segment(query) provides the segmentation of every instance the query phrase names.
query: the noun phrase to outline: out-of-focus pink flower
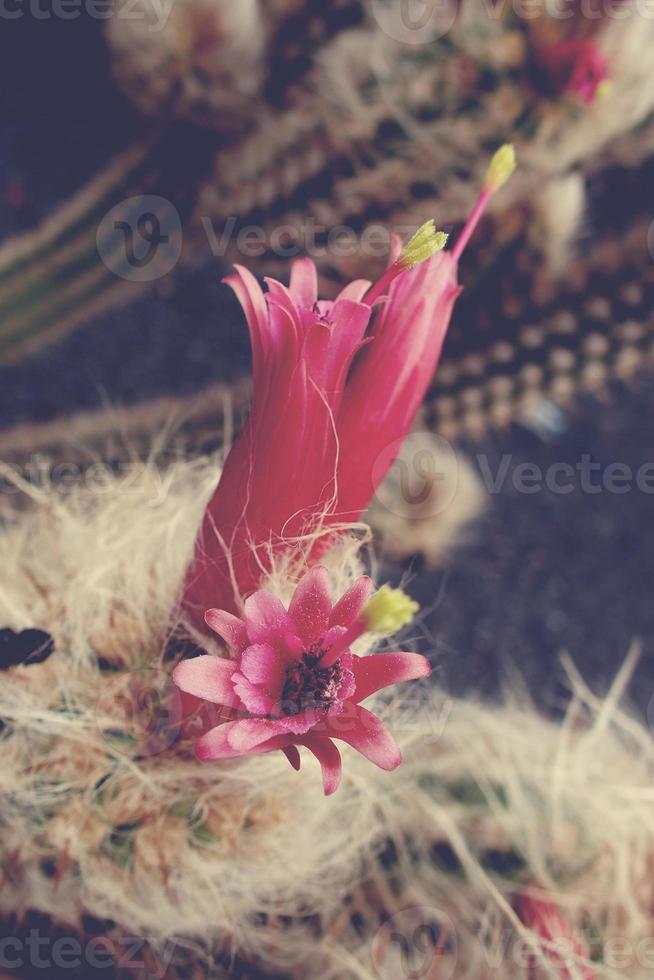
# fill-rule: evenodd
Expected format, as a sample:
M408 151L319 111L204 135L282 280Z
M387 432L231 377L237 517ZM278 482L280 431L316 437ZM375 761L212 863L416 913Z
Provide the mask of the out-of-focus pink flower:
M583 961L591 958L588 946L559 908L547 898L524 893L518 900L517 911L524 924L543 939L560 946L560 953L554 948L545 950L545 954L552 964L559 967L559 977L563 980L573 980L573 977L582 980L595 980L595 973L588 967L583 965ZM574 957L575 973L568 969L564 952ZM536 977L536 965L531 967L531 976Z
M440 252L447 239L428 222L402 251L397 243L388 270L374 288L364 279L349 284L332 303L318 300L316 267L309 258L293 262L289 288L269 278L265 295L255 278L241 266L228 279L246 314L253 352L253 398L250 416L226 460L220 482L206 510L182 592L184 612L202 628L204 610L217 605L230 612L240 612L242 598L254 591L271 566L271 556L289 552L303 539L303 557L320 553L314 542L322 534L333 534L336 526L359 519L393 460L375 466L387 448L408 433L435 371L458 291L458 259L492 193L506 180L515 165L512 147L506 146L494 156L483 192L453 252Z
M382 653L361 657L350 652L350 643L368 629L385 629L388 601L382 590L369 602L373 582L362 576L333 606L327 571L318 565L307 572L298 583L288 609L268 591L257 591L246 600L242 619L222 610L212 609L205 614L208 625L226 642L235 656L231 659L207 655L182 661L173 672L173 680L185 694L219 706L233 717L204 733L195 744L199 760L225 759L282 749L295 769L300 769L299 745L314 753L322 768L325 795L336 791L341 775L341 756L332 739L344 740L382 769L393 770L402 762L399 748L380 720L360 703L388 685L428 676L430 669L427 659L417 654L405 652ZM406 621L416 607L403 595L392 594L390 605L401 608L400 617L391 627Z
M538 66L546 75L549 90L553 96L570 95L577 97L587 105L593 103L605 88L611 73L609 64L604 54L594 41L584 38L569 38L543 46L538 50L537 57Z

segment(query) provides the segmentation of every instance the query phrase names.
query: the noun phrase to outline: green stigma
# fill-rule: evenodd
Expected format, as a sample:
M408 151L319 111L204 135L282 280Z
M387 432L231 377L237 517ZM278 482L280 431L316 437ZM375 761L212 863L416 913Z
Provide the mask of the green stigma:
M371 598L364 608L362 614L362 619L367 631L373 632L383 635L392 635L412 620L419 609L419 605L400 589L395 589L385 585Z
M508 180L511 176L516 168L516 156L513 144L505 144L497 150L491 161L486 174L485 185L486 190L493 192L493 193L500 189Z
M446 245L448 238L447 234L436 229L434 219L430 220L423 224L404 247L397 260L397 264L401 265L404 269L411 269L425 261L437 252L442 250Z
M613 89L613 85L610 79L604 79L596 89L595 98L598 102L606 99L611 95Z

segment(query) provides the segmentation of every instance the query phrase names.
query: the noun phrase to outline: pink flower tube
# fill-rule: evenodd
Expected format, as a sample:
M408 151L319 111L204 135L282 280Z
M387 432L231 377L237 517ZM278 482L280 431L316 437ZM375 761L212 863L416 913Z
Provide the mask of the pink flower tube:
M564 952L573 956L577 961L590 959L590 952L587 945L558 907L545 897L538 897L528 894L522 894L519 900L517 909L523 923L543 939L553 944L553 948L547 950L546 955L561 980L573 980L573 974L566 965ZM574 974L580 980L595 980L596 973L590 968L579 964ZM530 977L536 978L536 968L534 964L530 970ZM560 953L554 947L558 944L561 948Z
M458 260L492 193L504 183L514 168L513 149L506 145L493 158L482 194L453 252L442 251L446 238L427 222L401 252L397 246L388 270L376 286L362 280L350 283L332 303L318 300L316 267L309 258L293 262L289 287L268 278L266 294L248 271L240 266L228 280L245 311L251 338L253 361L253 399L249 418L227 458L218 486L206 509L182 593L182 610L198 627L204 627L204 610L216 606L233 613L241 611L243 599L256 590L276 555L296 553L304 561L319 554L315 539L361 517L392 461L383 452L409 432L436 368L458 290Z
M538 63L546 74L553 95L572 95L587 105L591 104L605 91L610 75L610 67L605 55L594 41L584 38L569 38L544 46L538 52Z

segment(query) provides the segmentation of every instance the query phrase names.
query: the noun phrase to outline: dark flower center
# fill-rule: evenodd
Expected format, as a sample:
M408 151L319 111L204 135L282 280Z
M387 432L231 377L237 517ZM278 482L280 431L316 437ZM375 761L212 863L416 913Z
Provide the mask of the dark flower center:
M343 669L339 661L330 666L322 668L319 663L324 650L307 650L300 659L288 666L282 691L281 706L284 715L295 715L306 709L326 710L339 702L339 693L343 680Z

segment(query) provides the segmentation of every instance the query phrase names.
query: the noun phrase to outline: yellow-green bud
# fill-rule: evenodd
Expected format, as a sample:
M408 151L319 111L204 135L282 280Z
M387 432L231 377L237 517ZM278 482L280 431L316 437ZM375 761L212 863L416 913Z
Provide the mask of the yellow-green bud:
M508 180L511 176L516 168L516 159L515 150L513 144L505 144L497 150L492 159L488 168L485 181L485 188L493 193L500 189Z
M595 93L595 97L596 101L601 101L607 99L612 93L613 85L610 79L604 79L598 86Z
M445 247L448 239L448 234L436 230L434 219L430 219L417 231L405 246L398 258L397 263L406 269L411 269L420 264Z
M381 587L365 606L362 613L362 619L368 631L384 635L392 635L412 620L419 609L419 605L400 589L395 589L385 585Z

